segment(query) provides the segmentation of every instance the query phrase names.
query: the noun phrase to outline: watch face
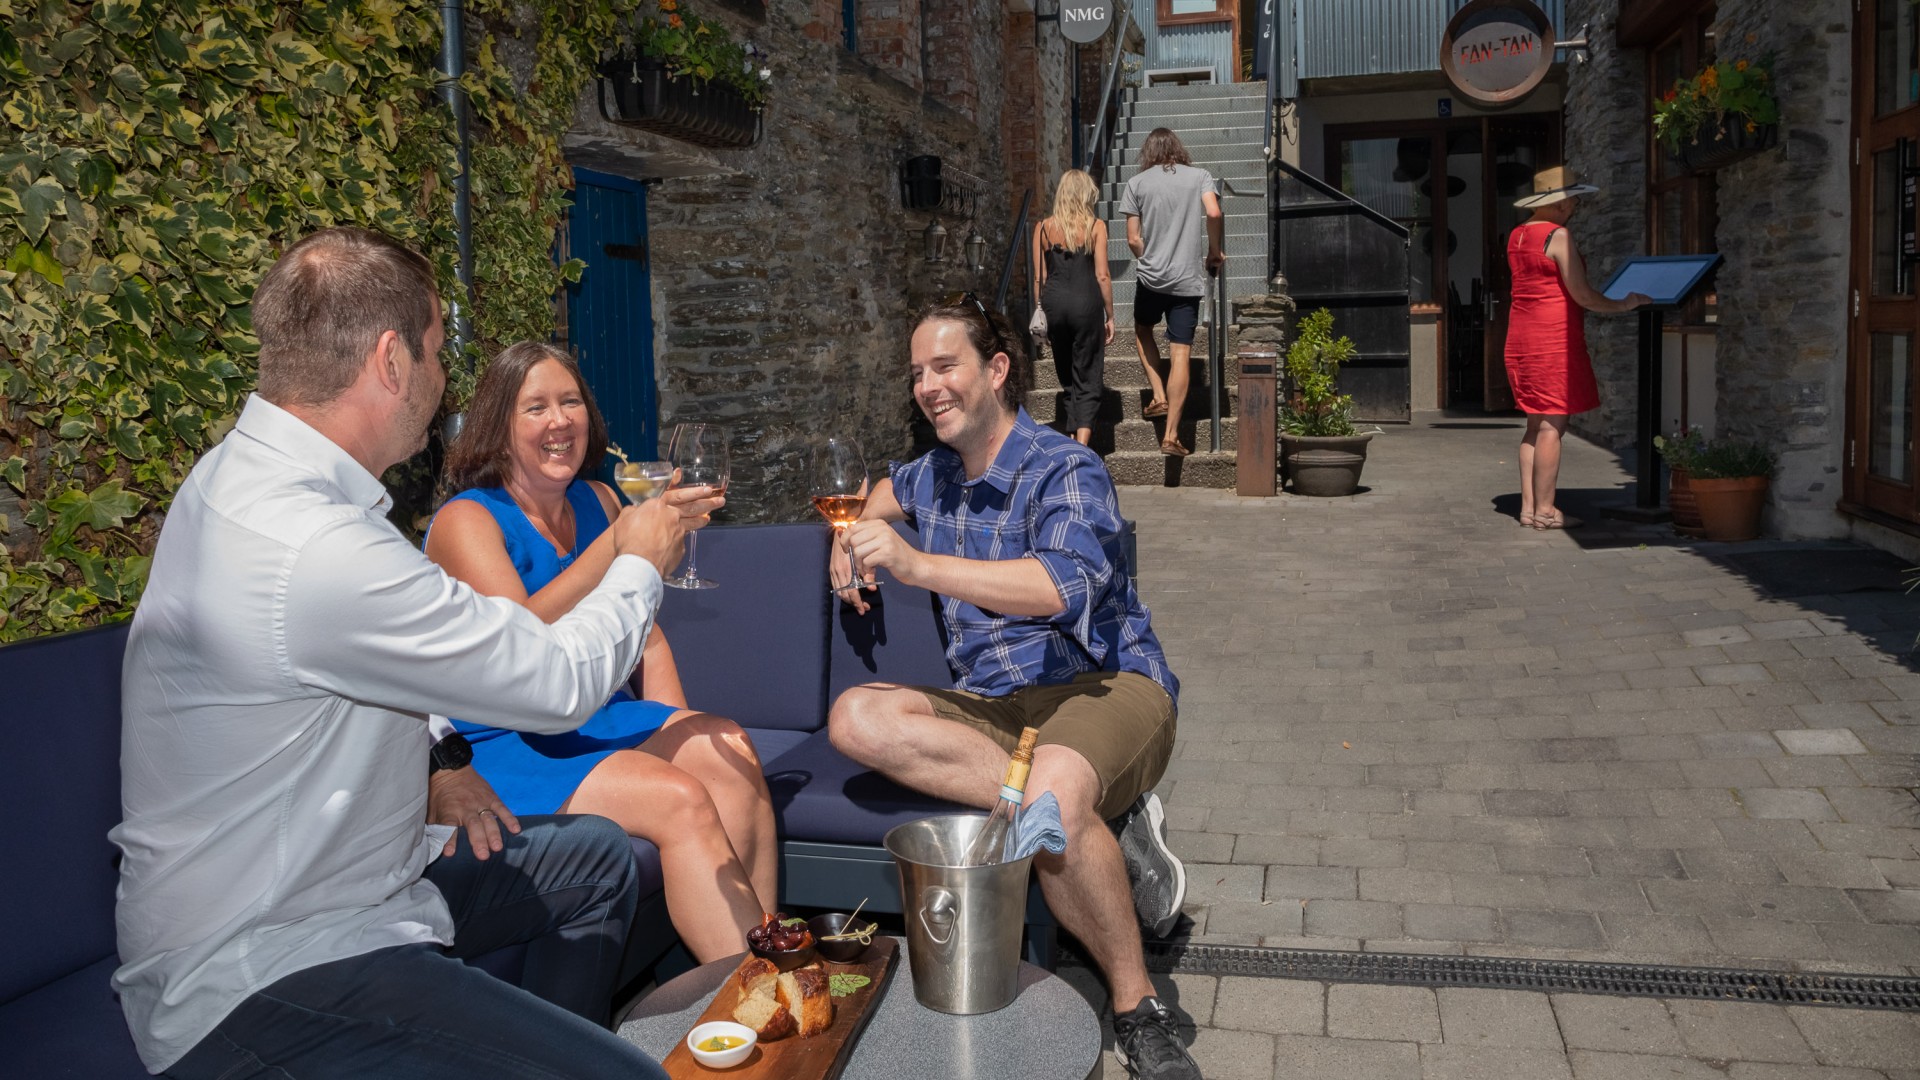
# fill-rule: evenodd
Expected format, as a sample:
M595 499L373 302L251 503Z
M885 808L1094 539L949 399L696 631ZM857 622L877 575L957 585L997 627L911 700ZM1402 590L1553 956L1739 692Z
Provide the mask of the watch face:
M461 735L455 732L432 746L431 759L436 769L455 769L462 768L469 764L472 758L471 744Z

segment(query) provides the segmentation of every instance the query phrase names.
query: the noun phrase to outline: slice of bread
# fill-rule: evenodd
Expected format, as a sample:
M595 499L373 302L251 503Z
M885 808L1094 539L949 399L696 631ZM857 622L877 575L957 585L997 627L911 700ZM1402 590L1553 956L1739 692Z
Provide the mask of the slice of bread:
M775 965L761 957L750 957L742 966L737 975L740 998L733 1011L733 1021L753 1029L762 1041L771 1041L793 1033L796 1026L794 1015L778 998L780 976Z
M802 1037L811 1036L827 1029L832 1023L834 1006L831 998L829 977L819 965L811 964L790 972L782 973L777 978L778 1000L797 1022L797 1032Z

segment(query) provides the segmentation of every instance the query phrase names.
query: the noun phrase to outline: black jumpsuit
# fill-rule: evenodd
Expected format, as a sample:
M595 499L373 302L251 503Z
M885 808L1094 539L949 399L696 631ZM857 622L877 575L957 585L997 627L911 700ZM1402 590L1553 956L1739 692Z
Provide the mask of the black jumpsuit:
M1106 257L1105 251L1074 251L1066 247L1058 223L1050 219L1042 225L1047 276L1040 298L1048 320L1048 337L1060 383L1065 389L1065 407L1060 416L1067 421L1067 432L1080 428L1092 429L1103 388L1106 310L1093 259Z

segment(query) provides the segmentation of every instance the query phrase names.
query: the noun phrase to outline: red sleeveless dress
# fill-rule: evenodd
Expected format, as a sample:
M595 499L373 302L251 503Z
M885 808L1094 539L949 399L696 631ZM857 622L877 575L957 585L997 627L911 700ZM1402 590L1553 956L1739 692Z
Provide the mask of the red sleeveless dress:
M1509 235L1507 252L1512 281L1512 299L1505 346L1505 364L1516 406L1528 414L1571 415L1594 409L1601 403L1584 333L1584 312L1562 283L1558 267L1544 250L1555 229L1563 228L1546 221L1517 226Z

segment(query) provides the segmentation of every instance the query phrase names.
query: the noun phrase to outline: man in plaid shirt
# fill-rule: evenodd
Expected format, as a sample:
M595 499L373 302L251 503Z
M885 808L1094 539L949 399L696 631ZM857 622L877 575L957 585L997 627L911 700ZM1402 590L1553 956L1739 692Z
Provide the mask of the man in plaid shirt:
M846 530L834 554L833 581L859 613L869 608L855 584L882 567L900 581L940 595L953 689L872 684L846 690L829 713L829 732L838 750L907 786L965 805L991 807L1023 726L1041 731L1026 794L1055 793L1069 839L1065 854L1035 857L1043 893L1056 917L1092 954L1106 978L1115 1012L1116 1047L1131 1072L1142 1077L1198 1080L1200 1073L1178 1038L1173 1012L1153 995L1138 934L1113 932L1135 916L1158 937L1178 921L1185 873L1165 844L1163 808L1151 791L1172 755L1178 687L1127 572L1117 495L1098 455L1063 435L1036 424L1019 405L1031 385L1031 366L1007 323L970 295L926 311L911 338L913 394L944 444L914 462L896 465L869 495L861 519ZM920 547L906 542L891 524L902 520L919 529ZM1122 821L1117 839L1106 823Z

